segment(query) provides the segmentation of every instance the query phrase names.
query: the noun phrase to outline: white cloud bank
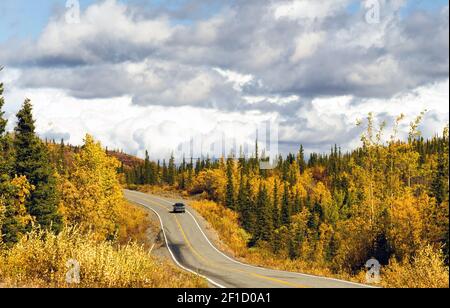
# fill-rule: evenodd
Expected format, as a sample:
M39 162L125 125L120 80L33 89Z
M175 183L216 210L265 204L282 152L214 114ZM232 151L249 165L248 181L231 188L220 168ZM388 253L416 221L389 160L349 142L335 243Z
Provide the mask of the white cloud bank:
M398 10L407 3L402 0L382 1L382 19L379 25L370 25L364 21L365 8L355 14L347 11L349 0L295 0L283 1L233 0L213 16L183 24L173 22L175 17L167 12L146 12L143 7L122 4L113 0L106 0L90 6L81 14L81 24L66 24L63 15L54 16L36 40L0 46L0 62L8 67L0 74L0 80L6 82L7 112L13 126L14 116L26 96L33 100L39 133L44 137L68 139L71 143L79 144L85 133L91 133L110 147L141 155L148 148L155 159L165 157L180 144L199 134L213 137L220 127L249 139L248 124L276 118L280 121L280 144L283 151L294 151L301 142L309 150L326 151L334 142L348 149L357 144L359 131L355 127L355 121L373 111L379 119L393 119L402 112L412 119L424 110L429 110L422 126L425 136L431 136L445 127L449 117L449 71L448 6L437 12L416 11L404 16ZM182 15L190 12L176 12Z

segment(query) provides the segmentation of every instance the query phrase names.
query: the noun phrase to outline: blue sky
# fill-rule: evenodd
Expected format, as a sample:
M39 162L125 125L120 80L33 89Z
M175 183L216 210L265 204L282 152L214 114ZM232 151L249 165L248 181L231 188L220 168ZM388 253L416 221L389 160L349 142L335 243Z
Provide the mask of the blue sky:
M0 42L10 39L36 38L48 22L51 16L64 9L67 0L2 0L0 3L0 9L2 17L0 20ZM118 0L123 3L139 5L140 7L155 8L164 8L169 10L173 10L187 2L186 0ZM201 10L200 14L205 18L221 9L218 1L213 5L209 5ZM98 0L79 0L82 11L93 3L102 2ZM189 22L189 20L180 20L184 23ZM211 2L209 0L205 3Z
M50 17L65 6L66 0L40 0L36 1L26 0L2 0L0 4L0 9L2 12L2 17L0 20L0 42L10 39L17 38L21 39L26 38L34 38L38 36L47 23ZM434 10L439 9L448 4L448 0L408 0L408 3L404 10L405 14L415 11L419 9L426 10ZM122 0L119 2L128 3L133 3L150 7L161 7L169 9L173 9L188 1L184 0ZM210 7L200 13L206 17L220 10L220 5L209 6ZM349 7L349 12L354 12L360 9L360 0L356 0ZM91 4L100 1L92 0L80 0L81 9L84 9ZM184 20L181 22L189 22L189 20Z

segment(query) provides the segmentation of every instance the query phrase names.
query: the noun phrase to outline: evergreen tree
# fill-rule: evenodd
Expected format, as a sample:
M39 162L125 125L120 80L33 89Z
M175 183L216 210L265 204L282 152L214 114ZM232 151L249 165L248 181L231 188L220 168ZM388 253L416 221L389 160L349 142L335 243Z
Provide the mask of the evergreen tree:
M300 172L302 175L305 171L307 167L307 166L304 155L304 149L302 144L299 151L297 161L298 159L298 166L300 170Z
M251 186L248 180L244 183L244 179L245 178L241 177L239 188L238 197L238 207L240 214L240 220L243 227L247 232L253 233L254 221L254 214L252 210L251 200L250 193Z
M269 202L269 198L266 186L262 184L260 186L256 204L257 210L257 217L256 228L255 241L261 240L266 241L270 241L273 229L273 221L271 207Z
M57 170L59 174L63 174L65 172L66 168L65 148L64 140L62 138L59 146L57 162Z
M15 170L17 174L25 176L31 184L35 187L27 204L27 209L30 215L34 217L39 225L44 228L50 228L54 231L59 231L62 226L62 222L61 217L58 213L58 203L56 187L56 181L54 177L54 171L49 161L46 147L35 134L35 124L32 114L32 106L29 100L26 100L21 109L17 114L18 122L15 131L14 145L16 154L15 165Z
M3 87L3 83L0 83L0 182L3 176L3 181L7 181L9 177L13 175L12 173L13 163L13 149L11 136L6 132L7 121L4 117L5 114L3 110L4 103L3 93L4 89ZM1 72L1 66L0 69Z
M225 204L228 208L233 209L235 209L235 201L234 190L233 169L233 162L232 158L227 160L226 172L227 178L226 193L226 197Z
M448 189L447 185L448 181L447 170L445 164L445 160L444 153L441 146L438 153L438 162L437 169L435 172L432 184L431 185L432 194L435 198L438 204L440 204L445 201L448 197Z
M4 114L5 114L3 110L4 103L3 92L4 92L3 83L0 83L0 139L6 133L6 129L7 121L8 120L4 119ZM2 68L0 68L0 70L1 72Z
M151 164L148 151L146 149L145 153L144 168L144 184L152 184L153 180L153 176L152 171Z
M162 182L165 184L169 183L168 182L168 169L166 164L166 160L164 158L162 168Z
M167 183L172 186L175 184L176 180L176 172L175 159L172 153L169 163L167 177Z
M281 213L281 223L284 225L289 225L291 221L291 211L289 199L289 189L287 183L285 183L284 188L283 196L282 200Z
M278 182L276 179L274 184L273 199L272 213L273 221L273 225L274 229L278 229L280 226L281 221L280 216L280 211L278 195Z

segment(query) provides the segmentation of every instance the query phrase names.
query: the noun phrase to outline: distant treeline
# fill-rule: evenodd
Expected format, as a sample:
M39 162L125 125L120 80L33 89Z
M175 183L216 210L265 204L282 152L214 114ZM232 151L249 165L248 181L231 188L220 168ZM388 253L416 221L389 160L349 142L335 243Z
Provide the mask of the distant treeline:
M276 256L313 261L337 271L360 269L369 258L374 257L385 265L393 258L400 261L413 257L424 247L432 246L436 252L442 251L448 263L449 245L448 201L449 197L448 149L449 141L447 127L441 135L428 139L423 139L417 129L421 116L412 124L408 141L398 141L395 130L389 142L382 142L384 126L374 127L372 114L368 118L365 133L361 136L362 146L350 152L343 153L338 146L334 146L328 154L313 153L306 159L302 145L297 153L292 153L278 159L275 170L262 170L258 167L263 159L256 154L253 158L224 158L214 161L210 159L186 160L176 166L173 156L169 161L152 162L147 153L145 161L132 167L125 167L121 170L125 175L126 183L130 185L168 185L194 195L201 194L204 198L215 201L238 213L241 225L249 234L248 247L264 247ZM400 116L395 125L396 128L402 120Z

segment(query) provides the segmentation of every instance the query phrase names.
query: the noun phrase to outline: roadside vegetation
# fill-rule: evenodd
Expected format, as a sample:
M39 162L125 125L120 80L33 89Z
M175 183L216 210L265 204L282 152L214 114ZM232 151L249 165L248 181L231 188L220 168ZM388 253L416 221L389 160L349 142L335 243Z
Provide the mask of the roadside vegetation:
M27 99L17 115L17 123L13 133L6 132L7 123L3 110L3 85L0 83L0 282L3 287L112 287L116 288L135 287L207 287L204 280L180 270L174 266L152 256L148 253L147 232L150 222L147 212L126 202L123 197L119 172L121 165L117 159L108 155L106 150L90 136L86 135L83 147L73 147L41 140L36 136L31 102ZM79 280L67 282L67 278L74 266L79 268L76 275Z
M260 157L257 143L254 157L232 157L216 160L208 159L188 160L177 166L172 158L167 162L152 162L148 156L141 164L123 168L125 183L131 188L147 191L165 193L175 190L198 201L191 204L212 226L235 256L250 263L288 270L349 279L365 283L366 263L371 257L381 262L381 285L385 287L449 287L449 217L448 156L449 134L448 127L439 135L427 140L423 139L418 129L423 114L410 123L410 136L404 141L397 136L398 128L404 120L403 115L398 118L389 137L384 137L386 123L376 126L372 115L360 123L365 129L361 137L361 146L353 151L344 153L335 145L328 154L312 153L307 160L302 145L297 153L279 158L275 170L260 170L259 165L266 157Z

